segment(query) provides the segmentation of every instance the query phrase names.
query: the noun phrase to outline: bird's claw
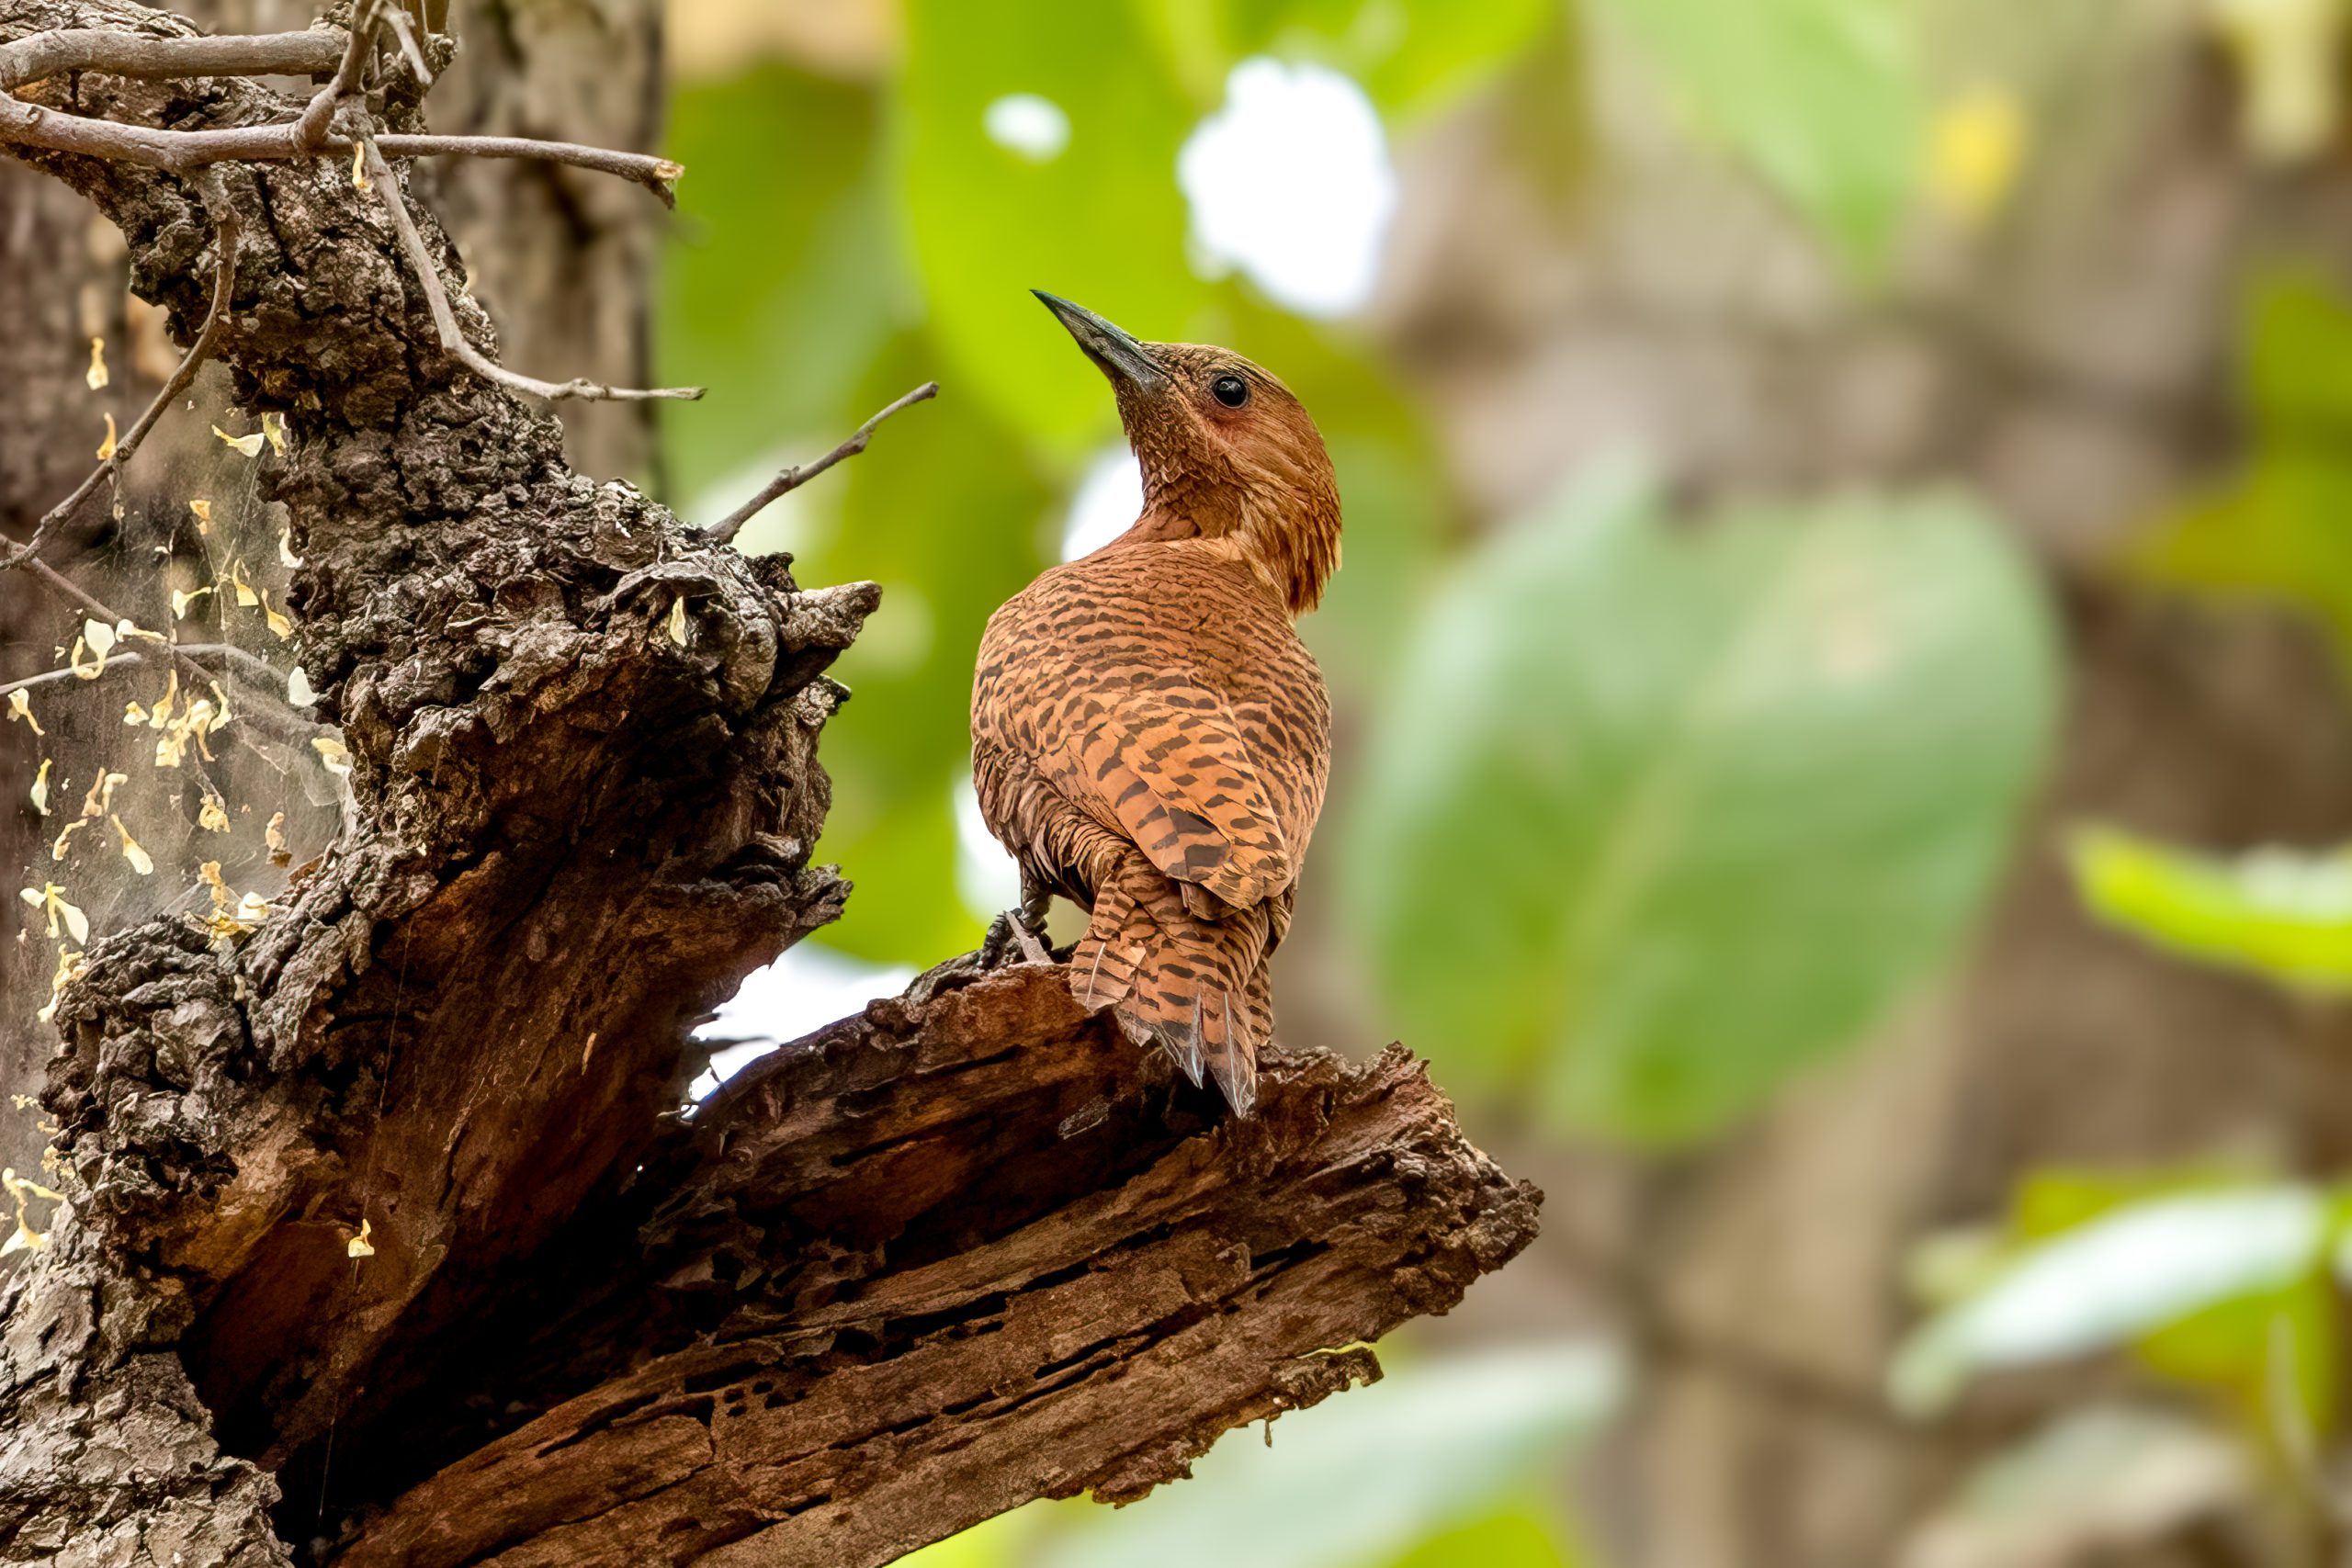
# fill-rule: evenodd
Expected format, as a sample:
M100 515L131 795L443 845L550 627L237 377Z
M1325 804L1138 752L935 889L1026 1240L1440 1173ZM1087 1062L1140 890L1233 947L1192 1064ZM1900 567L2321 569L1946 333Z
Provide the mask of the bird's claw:
M979 950L980 967L992 971L1016 962L1049 965L1055 961L1049 949L1019 913L1006 910L992 920Z

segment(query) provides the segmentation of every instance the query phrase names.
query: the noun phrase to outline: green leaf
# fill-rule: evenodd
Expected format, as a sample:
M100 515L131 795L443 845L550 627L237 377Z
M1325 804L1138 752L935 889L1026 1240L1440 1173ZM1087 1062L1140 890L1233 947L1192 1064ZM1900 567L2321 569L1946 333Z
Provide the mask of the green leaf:
M1005 424L1070 449L1112 429L1112 409L1102 378L1029 295L1033 288L1069 296L1148 340L1182 340L1212 294L1186 265L1186 206L1173 181L1177 153L1194 117L1127 6L1093 0L996 6L955 0L912 0L908 8L908 54L895 96L900 195L935 338L951 361L939 371L944 391L982 400ZM1069 142L1055 155L1038 159L992 141L982 128L989 105L1017 93L1043 96L1068 117Z
M2109 829L2080 833L2070 847L2070 863L2084 902L2101 919L2177 953L2256 972L2297 988L2331 993L2352 988L2352 856L2341 851L2317 855L2267 848L2229 861L2197 855Z
M1959 500L1848 498L1792 513L1742 513L1689 532L1669 525L1646 482L1620 472L1600 475L1467 560L1412 635L1342 831L1343 897L1390 1007L1454 1089L1527 1097L1555 1122L1638 1140L1690 1140L1724 1125L1800 1068L1850 1043L1946 959L1987 893L2050 732L2053 680L2047 614L2029 570L1996 525Z
M1867 269L1883 256L1907 206L1917 177L1926 115L1923 91L1905 28L1906 9L1893 0L1604 0L1603 10L1621 24L1698 130L1712 133L1807 217L1847 261Z
M1193 1467L1193 1479L1075 1530L1032 1559L1043 1568L1357 1568L1447 1529L1468 1523L1521 1491L1530 1475L1602 1419L1618 1401L1623 1373L1614 1357L1590 1346L1559 1344L1432 1359L1283 1417L1271 1427L1271 1448L1258 1427L1229 1433Z
M2218 491L2186 502L2131 550L2126 561L2150 581L2229 596L2246 596L2295 604L2316 615L2335 637L2340 659L2352 668L2352 463L2344 456L2352 434L2352 310L2324 279L2284 267L2261 274L2249 290L2243 330L2243 397L2253 424L2253 456L2243 473Z
M1983 1371L2034 1364L2146 1339L2156 1364L2221 1382L2243 1377L2250 1355L2258 1384L2272 1349L2273 1321L2287 1311L2289 1329L2311 1314L2296 1292L2324 1275L2331 1215L2320 1193L2298 1183L2176 1194L2124 1205L2045 1240L2026 1246L1980 1291L1932 1317L1905 1340L1890 1369L1890 1389L1899 1407L1928 1414L1945 1407L1969 1378ZM2333 1372L2332 1346L2325 1366L2312 1365L2320 1377Z

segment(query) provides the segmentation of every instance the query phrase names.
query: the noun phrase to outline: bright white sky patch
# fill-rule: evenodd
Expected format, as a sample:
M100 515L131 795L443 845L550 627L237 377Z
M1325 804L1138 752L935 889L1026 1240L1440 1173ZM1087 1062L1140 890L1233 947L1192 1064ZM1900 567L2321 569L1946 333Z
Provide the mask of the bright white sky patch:
M1068 115L1057 103L1037 95L1023 93L1000 97L989 104L983 113L983 129L990 140L1034 163L1048 163L1066 150L1071 134Z
M875 965L807 941L746 978L735 997L720 1008L715 1019L696 1031L698 1040L749 1039L749 1043L715 1052L710 1070L694 1081L689 1093L698 1103L728 1077L780 1043L798 1039L833 1021L858 1012L871 998L899 994L914 976L911 967Z
M1072 498L1061 537L1061 558L1067 562L1091 553L1125 532L1142 514L1143 498L1139 464L1124 442L1099 454L1090 464Z
M1254 57L1237 65L1227 78L1226 105L1201 123L1179 153L1178 181L1189 201L1195 241L1216 261L1240 267L1275 301L1306 316L1337 316L1358 309L1369 299L1377 278L1385 233L1397 202L1397 183L1377 111L1352 79L1328 67Z
M969 775L959 778L952 790L957 844L956 880L958 896L967 910L982 920L991 920L1001 912L1017 908L1021 901L1020 875L1013 859L989 829Z

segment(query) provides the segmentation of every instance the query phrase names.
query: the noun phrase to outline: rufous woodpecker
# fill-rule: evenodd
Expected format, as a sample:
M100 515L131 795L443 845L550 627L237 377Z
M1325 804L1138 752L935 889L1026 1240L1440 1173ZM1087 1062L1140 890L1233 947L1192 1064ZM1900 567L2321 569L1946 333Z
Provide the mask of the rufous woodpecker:
M1089 310L1040 290L1041 299L1112 383L1126 435L1142 468L1144 511L1127 531L1088 556L1047 570L992 615L980 646L971 711L974 777L983 817L1020 865L1025 943L1034 949L1050 896L1060 893L1091 911L1068 965L1072 994L1091 1011L1109 1007L1132 1040L1163 1047L1197 1085L1205 1067L1237 1113L1247 1115L1256 1099L1257 1060L1273 1027L1268 960L1289 925L1298 874L1326 791L1330 750L1329 699L1318 670L1293 622L1316 605L1340 558L1340 504L1333 468L1317 429L1299 400L1272 374L1223 347L1140 342Z

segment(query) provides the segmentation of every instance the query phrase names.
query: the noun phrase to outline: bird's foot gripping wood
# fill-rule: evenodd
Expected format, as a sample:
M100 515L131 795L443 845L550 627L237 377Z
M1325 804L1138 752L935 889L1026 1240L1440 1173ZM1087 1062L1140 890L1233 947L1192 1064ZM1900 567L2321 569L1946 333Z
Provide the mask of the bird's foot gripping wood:
M982 968L991 970L1004 967L1012 962L1007 950L1015 948L1021 955L1020 962L1048 966L1057 961L1043 935L1050 909L1052 894L1035 886L1024 873L1022 903L1017 909L1001 912L990 925L978 953Z
M991 922L978 953L982 969L992 971L1021 964L1051 965L1056 959L1045 942L1021 911L1003 911Z

